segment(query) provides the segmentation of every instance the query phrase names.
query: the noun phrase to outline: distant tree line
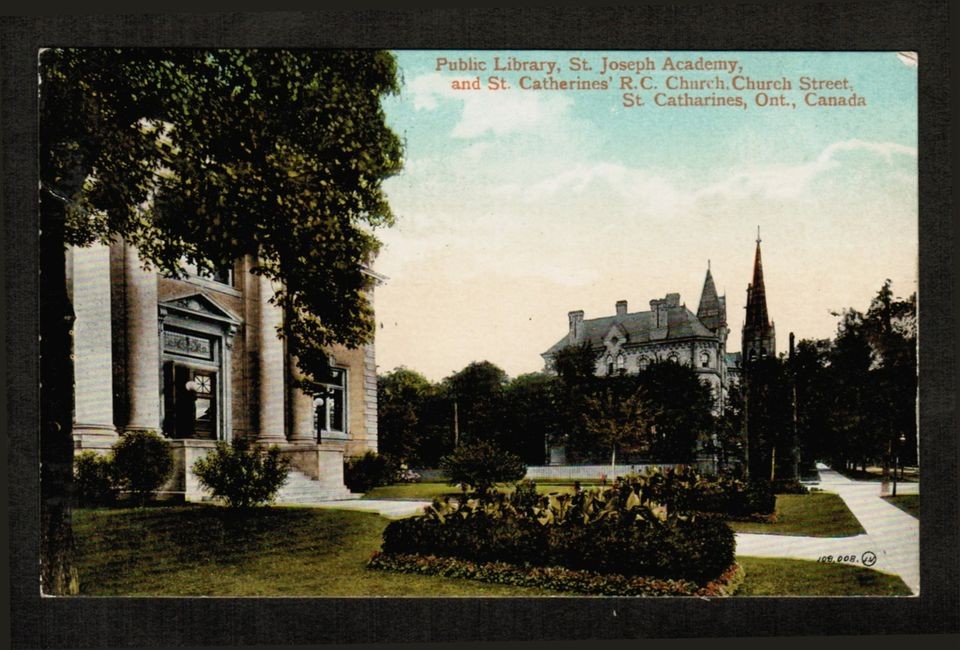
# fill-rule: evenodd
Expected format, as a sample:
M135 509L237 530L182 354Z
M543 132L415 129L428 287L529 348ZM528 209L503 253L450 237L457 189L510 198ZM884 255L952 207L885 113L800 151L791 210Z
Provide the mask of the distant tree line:
M824 460L835 466L864 469L870 462L890 466L897 458L900 464L917 465L917 338L916 295L895 299L888 279L863 313L850 307L837 314L840 318L837 335L831 340L800 341L795 357L793 370L797 384L797 426L802 455L807 461Z
M863 313L851 307L835 314L839 319L837 333L833 339L800 340L792 358L764 359L745 368L743 385L730 392L727 409L718 428L719 447L728 452L736 449L737 432L749 430L749 443L744 450L751 477L788 477L797 453L801 472L811 469L816 461L826 462L837 468L864 469L873 463L887 467L917 464L916 400L917 396L917 340L916 295L895 299L888 279Z
M691 368L670 361L652 364L637 374L596 377L594 352L587 345L567 347L555 357L554 374L528 373L512 379L492 362L475 362L435 384L417 372L403 367L379 377L379 449L413 466L434 466L457 446L483 440L518 455L527 464L544 464L549 446L563 446L569 463L691 462L702 452L715 454L721 471L748 471L751 479L794 478L821 460L839 468L864 468L869 464L917 464L916 402L917 376L916 296L895 299L888 279L864 312L850 308L838 313L838 330L834 339L800 340L793 354L759 360L744 369L744 381L728 387L722 413L714 415L712 394Z
M569 462L608 462L614 459L692 462L701 443L709 442L714 426L710 389L701 383L692 369L670 362L653 364L639 374L608 377L594 376L594 354L587 346L573 346L558 353L555 364L556 374L530 373L510 379L503 370L488 361L476 362L435 384L414 370L399 368L378 378L379 450L414 466L434 466L457 446L483 440L518 455L526 464L544 464L549 445L563 445Z

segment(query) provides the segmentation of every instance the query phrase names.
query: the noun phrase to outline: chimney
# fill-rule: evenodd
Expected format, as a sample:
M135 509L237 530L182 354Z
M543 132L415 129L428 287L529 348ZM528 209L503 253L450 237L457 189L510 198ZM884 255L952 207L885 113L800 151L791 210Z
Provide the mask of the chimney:
M667 293L665 300L667 307L678 307L680 304L680 293Z
M667 317L667 301L664 299L654 299L650 301L650 310L652 313L654 320L654 328L666 328L668 320Z
M626 300L620 300L616 302L616 316L625 316L627 313L627 306L628 304Z
M572 311L568 313L569 327L569 332L568 336L570 343L577 343L581 341L583 336L583 331L584 311L580 310L576 311Z

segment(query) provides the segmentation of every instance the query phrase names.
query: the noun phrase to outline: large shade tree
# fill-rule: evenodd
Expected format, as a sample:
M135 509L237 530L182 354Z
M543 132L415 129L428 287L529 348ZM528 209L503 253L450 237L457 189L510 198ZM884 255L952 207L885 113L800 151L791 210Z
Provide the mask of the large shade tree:
M362 271L378 248L372 228L390 224L393 218L380 183L401 168L402 144L385 123L380 98L398 90L395 59L387 52L368 50L48 49L41 53L39 131L41 259L42 583L45 594L70 593L78 588L72 565L69 513L72 456L70 339L73 315L65 284L65 248L122 238L137 248L144 262L168 274L178 274L184 262L211 269L248 254L257 261L252 271L275 282L277 303L284 311L288 349L297 359L308 387L324 377L327 367L324 346L337 343L355 347L369 339L373 329L372 309L366 294L372 279Z

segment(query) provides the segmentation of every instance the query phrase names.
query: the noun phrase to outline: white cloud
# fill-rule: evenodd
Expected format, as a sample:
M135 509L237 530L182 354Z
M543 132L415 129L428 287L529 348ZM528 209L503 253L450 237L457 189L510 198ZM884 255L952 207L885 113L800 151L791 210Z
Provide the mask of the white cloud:
M440 106L440 100L456 99L464 104L461 117L451 133L453 137L466 139L479 137L489 132L497 136L520 132L539 132L560 125L573 100L566 96L523 91L502 92L454 90L450 83L460 77L432 73L415 77L408 86L413 95L414 109L434 111Z
M740 199L758 195L764 197L774 199L796 198L807 190L814 178L841 165L836 155L841 152L863 151L882 156L887 163L892 163L894 155L903 155L916 158L917 154L916 148L889 142L874 142L853 139L831 143L813 161L794 165L778 164L747 168L736 172L724 179L699 190L698 195L705 197L720 195Z
M756 197L778 200L796 198L808 191L815 178L842 165L840 153L861 151L884 158L885 163L893 163L895 156L917 157L917 148L889 142L874 142L853 139L830 144L812 161L799 164L773 164L746 167L732 172L720 180L688 190L684 188L675 180L655 172L611 163L577 164L555 175L541 180L525 188L515 183L500 189L524 192L523 197L531 203L564 193L568 195L582 195L592 191L600 192L604 197L617 196L632 203L638 211L654 216L669 217L689 210L695 202L706 199L732 199L739 200Z

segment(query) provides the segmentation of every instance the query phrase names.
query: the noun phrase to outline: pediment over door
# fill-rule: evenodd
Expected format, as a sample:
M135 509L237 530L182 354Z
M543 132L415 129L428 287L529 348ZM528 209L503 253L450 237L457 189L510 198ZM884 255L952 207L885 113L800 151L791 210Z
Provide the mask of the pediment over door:
M230 325L237 326L243 321L229 310L224 307L211 298L201 293L196 293L161 302L159 306L161 314L174 313L204 320L215 321Z

